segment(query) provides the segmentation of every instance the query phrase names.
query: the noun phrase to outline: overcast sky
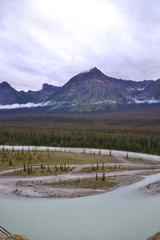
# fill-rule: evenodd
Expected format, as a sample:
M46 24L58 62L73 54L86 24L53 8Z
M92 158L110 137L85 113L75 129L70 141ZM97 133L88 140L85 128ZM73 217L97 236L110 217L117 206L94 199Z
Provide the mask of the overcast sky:
M125 79L141 80L146 79L160 79L160 0L0 0L0 82L5 81L9 82L12 86L19 90L40 89L42 84L46 82L54 85L61 86L69 80L72 76L96 66L107 75L114 77Z

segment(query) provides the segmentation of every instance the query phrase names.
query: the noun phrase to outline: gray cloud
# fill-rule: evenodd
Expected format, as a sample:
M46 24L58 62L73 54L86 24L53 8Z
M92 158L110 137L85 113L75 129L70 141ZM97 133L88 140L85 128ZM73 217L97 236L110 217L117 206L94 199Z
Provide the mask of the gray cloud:
M0 81L7 81L18 90L23 89L40 89L44 82L60 86L67 82L73 75L96 66L102 70L105 74L118 78L138 80L149 79L156 79L160 77L159 63L160 59L160 13L159 15L160 4L159 0L148 1L144 0L132 0L128 1L124 0L119 1L115 0L58 0L13 0L0 1Z

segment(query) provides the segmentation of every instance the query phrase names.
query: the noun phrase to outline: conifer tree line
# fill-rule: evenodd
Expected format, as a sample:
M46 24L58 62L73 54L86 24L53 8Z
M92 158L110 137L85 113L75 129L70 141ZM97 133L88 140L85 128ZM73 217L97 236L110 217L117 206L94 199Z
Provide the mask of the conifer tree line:
M78 116L74 117L68 116L40 116L42 117L32 116L0 118L0 145L27 145L44 146L67 147L98 148L99 149L113 149L148 153L155 154L160 154L160 117L139 116L134 118L129 116L125 117L122 115L117 117L98 117ZM11 166L12 162L10 162Z

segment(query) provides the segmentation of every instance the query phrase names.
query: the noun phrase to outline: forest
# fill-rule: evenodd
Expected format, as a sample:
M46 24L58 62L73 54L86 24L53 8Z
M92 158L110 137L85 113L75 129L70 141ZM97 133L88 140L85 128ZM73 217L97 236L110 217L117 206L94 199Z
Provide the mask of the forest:
M104 113L106 114L78 115L52 115L8 116L0 116L0 145L32 145L39 146L72 147L94 148L103 149L111 149L131 151L155 154L160 154L160 114L137 113L127 114L121 113Z

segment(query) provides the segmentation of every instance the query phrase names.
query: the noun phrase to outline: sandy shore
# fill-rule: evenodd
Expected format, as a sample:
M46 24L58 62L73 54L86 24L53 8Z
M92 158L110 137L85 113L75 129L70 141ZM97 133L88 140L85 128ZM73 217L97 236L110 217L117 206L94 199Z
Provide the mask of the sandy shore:
M116 180L116 185L110 188L102 189L81 188L71 187L73 188L67 187L55 187L51 186L51 182L35 181L21 181L17 183L16 184L16 190L13 191L16 195L25 197L29 197L58 198L71 198L87 196L98 194L113 190L121 186L128 185L135 182L139 181L143 178L142 177L135 175L130 175L126 176L122 175L118 175L113 178Z
M108 171L105 173L107 181L110 181L111 177L114 182L113 186L97 188L77 187L73 184L71 187L67 186L60 186L55 184L59 182L63 182L80 179L96 179L96 172L82 172L83 168L87 168L91 164L74 165L74 170L70 172L59 175L37 176L38 177L32 176L27 177L17 176L9 176L15 169L2 171L0 173L0 196L5 195L13 195L25 197L51 198L70 198L86 196L98 194L113 190L119 187L131 184L141 180L145 175L149 175L154 174L160 172L160 163L153 161L149 161L129 159L123 158L121 155L118 159L120 163L115 165L123 167L122 171ZM156 193L160 192L160 182L154 184L150 184L150 186L144 189L149 192ZM107 163L103 166L114 166L116 163ZM103 173L99 172L97 177L101 178Z
M142 180L143 176L155 173L160 172L159 168L157 170L136 170L130 171L110 172L106 173L106 177L109 180L110 177L114 178L116 182L114 186L109 188L103 189L79 188L74 187L68 188L70 187L53 187L51 183L61 181L76 180L77 178L81 179L88 178L95 178L96 173L90 173L86 174L78 173L66 174L55 176L28 177L8 177L0 176L0 195L15 195L25 197L53 198L70 198L86 196L98 194L113 190L121 186L129 185L138 181ZM98 173L100 177L103 173Z

